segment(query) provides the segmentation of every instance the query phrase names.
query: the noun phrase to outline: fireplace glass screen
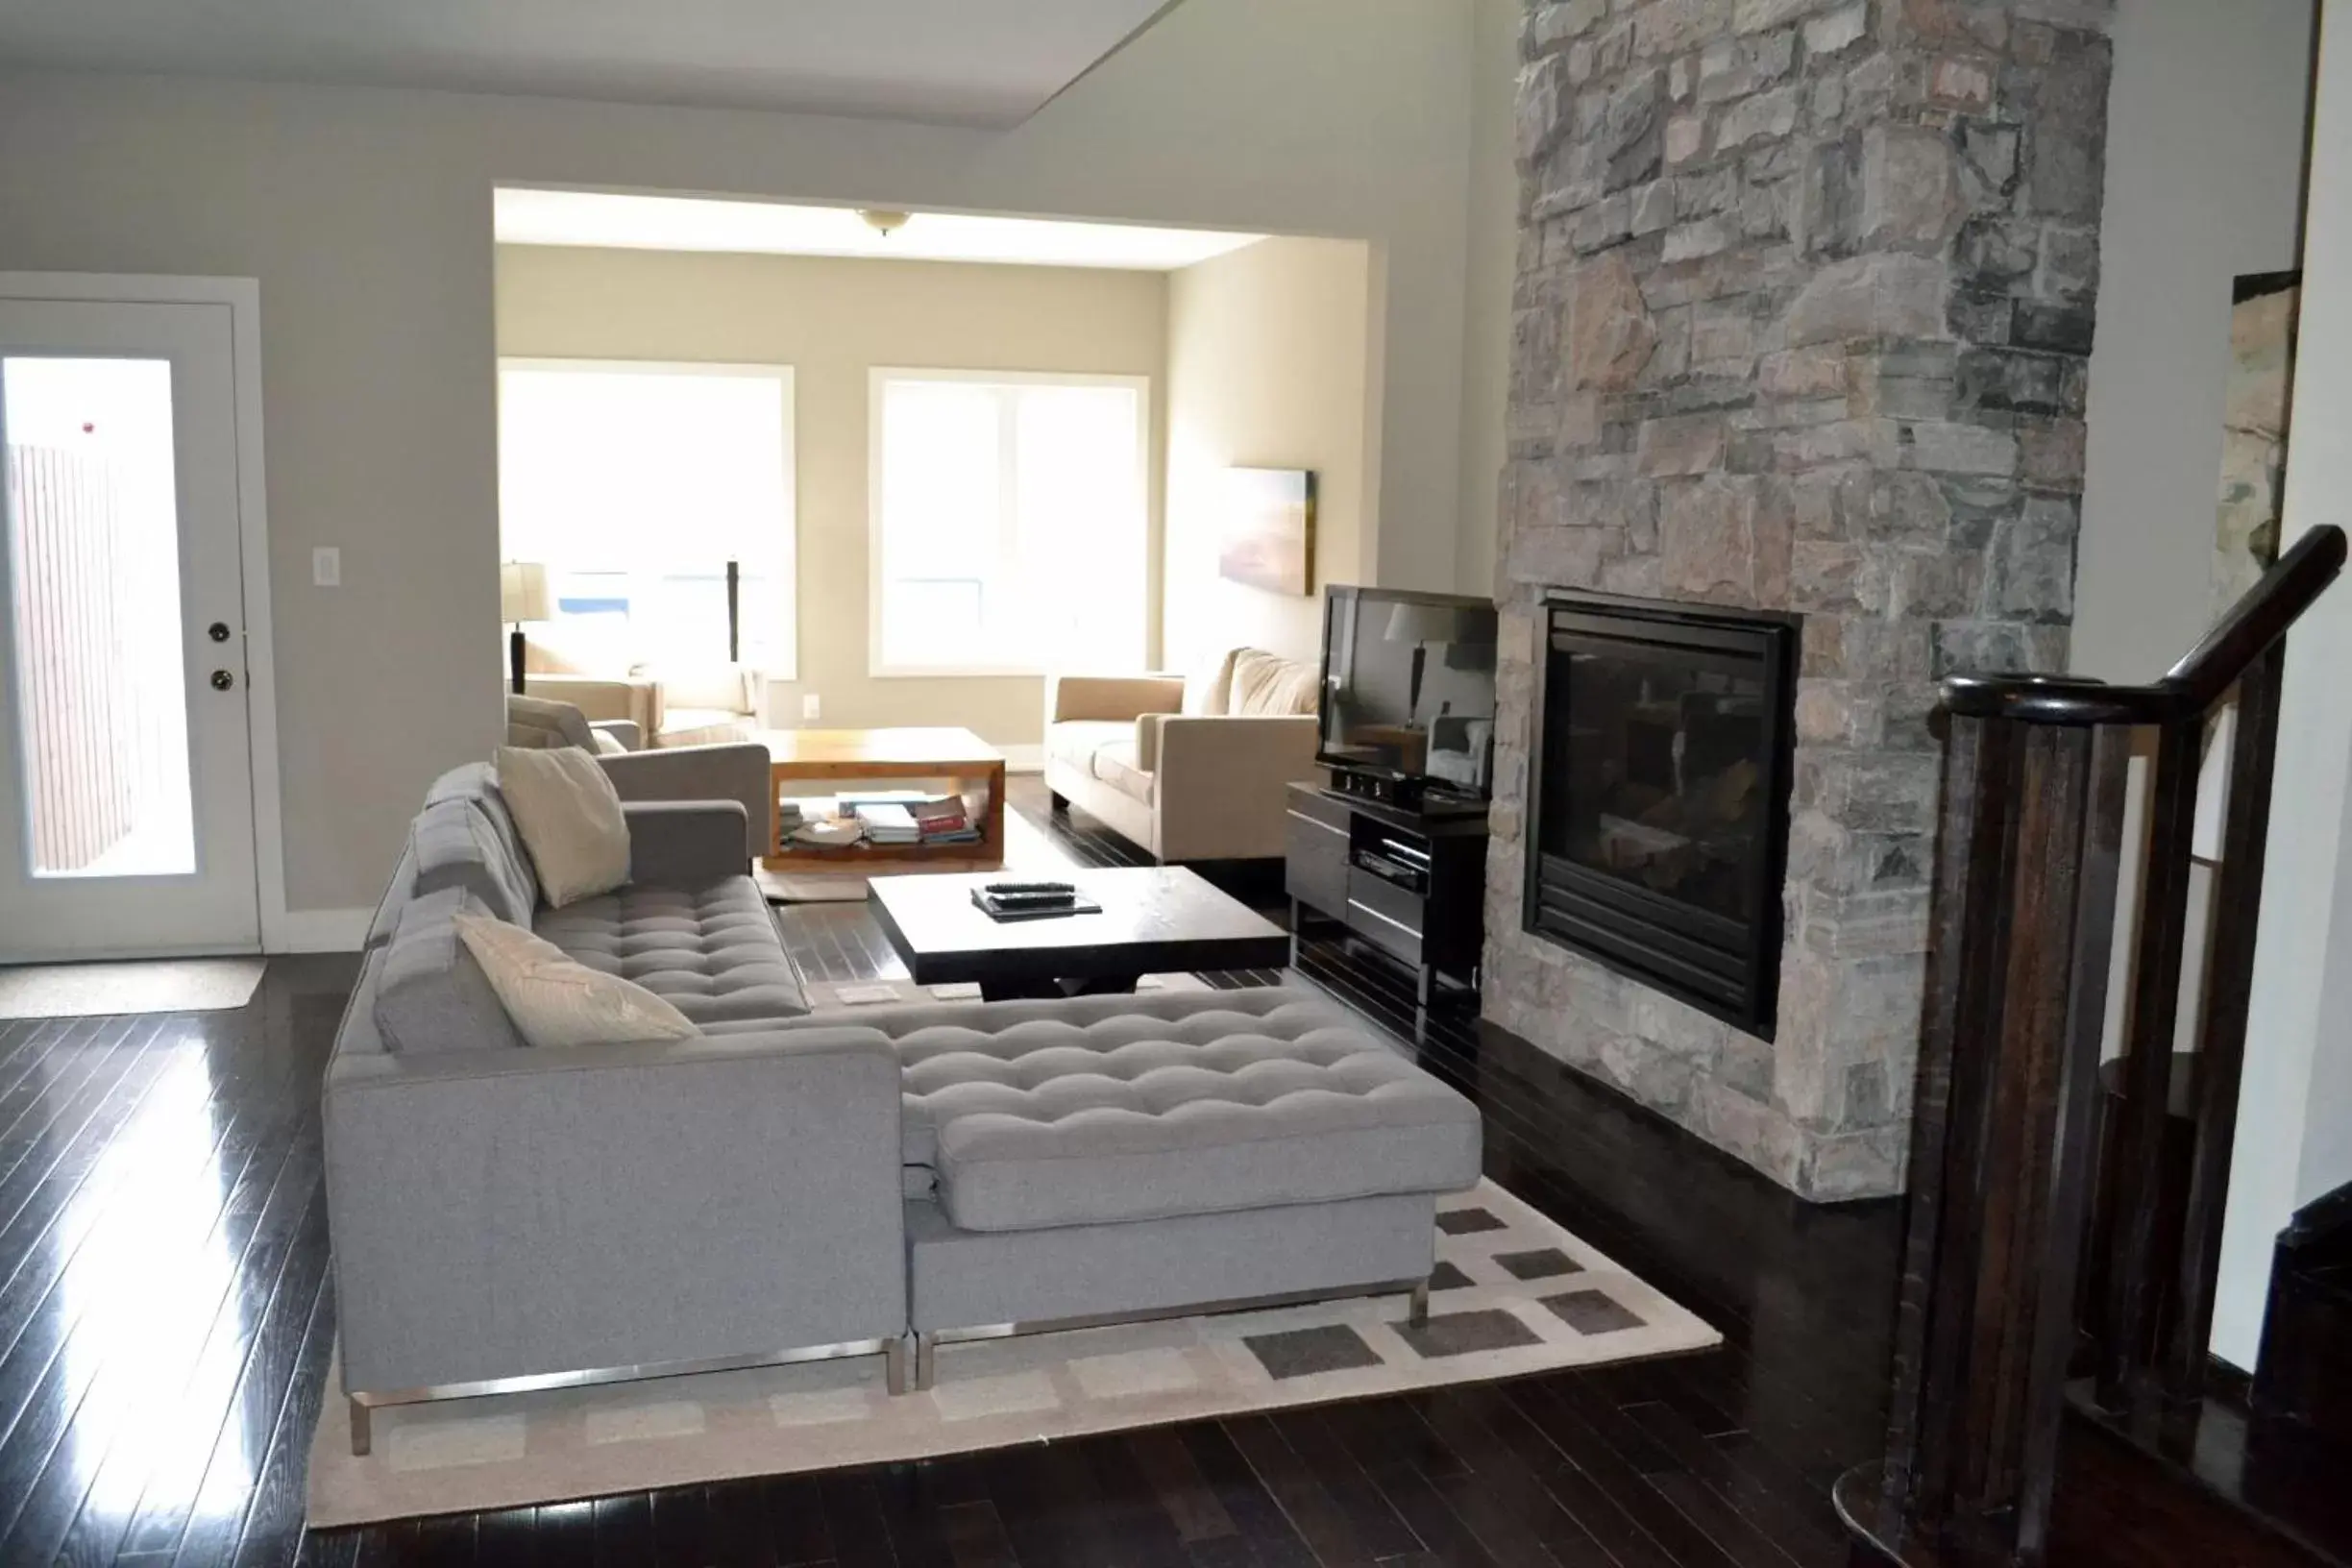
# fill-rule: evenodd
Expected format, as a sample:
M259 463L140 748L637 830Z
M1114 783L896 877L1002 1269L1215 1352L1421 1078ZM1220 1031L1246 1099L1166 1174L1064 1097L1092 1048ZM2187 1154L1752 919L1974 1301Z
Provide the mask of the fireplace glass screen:
M1746 1027L1769 1027L1779 940L1778 900L1785 848L1793 627L1781 622L1663 606L1654 611L1557 605L1551 612L1541 707L1540 775L1530 924Z

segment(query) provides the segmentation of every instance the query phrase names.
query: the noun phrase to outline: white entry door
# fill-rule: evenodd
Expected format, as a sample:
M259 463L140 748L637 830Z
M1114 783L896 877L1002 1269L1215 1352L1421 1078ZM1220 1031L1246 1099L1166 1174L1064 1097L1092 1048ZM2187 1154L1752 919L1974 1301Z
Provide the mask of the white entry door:
M10 298L0 289L0 961L256 950L260 943L239 503L236 386L230 305Z

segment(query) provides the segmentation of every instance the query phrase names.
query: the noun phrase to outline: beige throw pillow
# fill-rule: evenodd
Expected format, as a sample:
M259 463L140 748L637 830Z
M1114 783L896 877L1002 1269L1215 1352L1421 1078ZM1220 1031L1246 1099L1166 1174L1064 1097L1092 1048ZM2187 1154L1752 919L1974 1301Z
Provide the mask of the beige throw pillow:
M1187 675L1181 711L1188 716L1224 716L1228 710L1229 690L1237 649L1226 649Z
M527 1044L539 1049L698 1038L699 1030L668 1001L632 981L587 968L522 927L480 915L460 913L452 917L457 931Z
M1237 652L1232 674L1230 713L1241 716L1289 716L1314 714L1317 710L1317 672L1306 666L1255 649Z
M506 747L499 749L494 760L500 790L532 862L546 903L556 909L627 883L630 872L628 831L619 797L607 774L588 751L574 747L532 749Z

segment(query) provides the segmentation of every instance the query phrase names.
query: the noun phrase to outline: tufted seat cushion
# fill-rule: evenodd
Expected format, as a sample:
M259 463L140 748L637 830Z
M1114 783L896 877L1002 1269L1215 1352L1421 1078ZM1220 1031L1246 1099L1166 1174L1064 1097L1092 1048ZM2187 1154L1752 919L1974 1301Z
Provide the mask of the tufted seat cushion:
M554 910L540 908L533 928L535 933L585 966L627 978L655 992L698 1024L728 1020L794 1017L808 1012L797 975L788 959L763 897L749 877L730 877L698 889L634 884Z
M1464 1189L1480 1179L1480 1116L1467 1101L1393 1053L1335 1006L1294 991L1266 991L1096 999L1092 1005L1015 1003L961 1009L911 1009L869 1020L892 1035L902 1064L904 1156L910 1167L931 1167L942 1208L961 1230L1003 1231L1158 1218L1370 1196Z

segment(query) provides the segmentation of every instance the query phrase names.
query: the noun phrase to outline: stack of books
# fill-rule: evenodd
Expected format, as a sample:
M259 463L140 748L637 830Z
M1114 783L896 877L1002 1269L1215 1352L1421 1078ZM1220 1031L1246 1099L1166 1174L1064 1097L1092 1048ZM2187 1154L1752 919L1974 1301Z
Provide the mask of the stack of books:
M922 845L978 843L983 835L970 819L966 805L961 796L928 796L909 803L907 809L917 826Z
M849 807L849 813L861 826L867 841L878 845L915 845L923 842L917 821L906 804L892 800L862 800Z

